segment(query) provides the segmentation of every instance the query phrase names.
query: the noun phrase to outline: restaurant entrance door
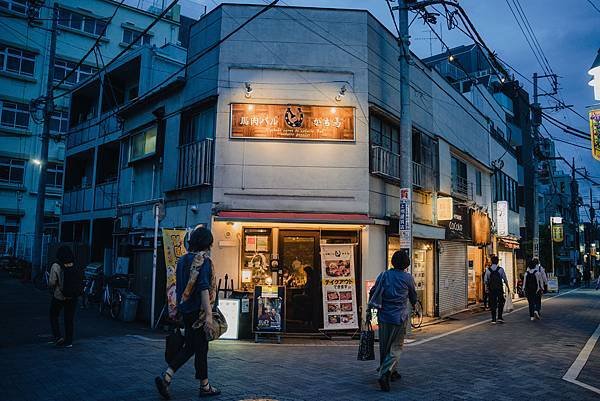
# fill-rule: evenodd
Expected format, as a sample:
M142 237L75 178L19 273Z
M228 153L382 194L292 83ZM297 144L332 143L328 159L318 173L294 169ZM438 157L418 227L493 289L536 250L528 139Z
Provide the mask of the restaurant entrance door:
M282 266L282 274L278 281L286 286L286 332L315 332L321 327L322 317L321 275L319 249L319 231L285 231L281 230L279 238L280 262Z

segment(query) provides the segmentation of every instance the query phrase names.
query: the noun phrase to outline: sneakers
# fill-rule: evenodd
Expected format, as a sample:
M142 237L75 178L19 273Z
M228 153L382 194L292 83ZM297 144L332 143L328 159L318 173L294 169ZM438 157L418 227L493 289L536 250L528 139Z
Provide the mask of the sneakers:
M155 384L157 389L159 393L164 399L169 400L171 397L169 389L169 383L166 382L162 376L157 376L155 379Z
M63 348L71 348L73 347L72 343L67 343L69 344L63 344Z
M534 321L536 319L534 317L530 317L530 321Z
M58 346L62 346L63 345L65 341L63 337L62 337L58 339L54 342L54 345Z
M378 379L379 384L382 391L387 392L391 391L390 390L390 372L387 372Z
M492 320L491 323L492 324L497 324L497 321L496 320Z
M540 320L541 318L541 317L538 311L534 311L534 315L536 319Z
M503 319L504 318L498 318L498 323L501 324L505 323Z

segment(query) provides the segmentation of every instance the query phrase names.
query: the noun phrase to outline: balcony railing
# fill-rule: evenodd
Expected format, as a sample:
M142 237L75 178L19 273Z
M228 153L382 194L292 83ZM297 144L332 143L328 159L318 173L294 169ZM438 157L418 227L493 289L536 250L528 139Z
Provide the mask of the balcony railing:
M75 126L71 128L67 136L67 148L71 148L88 142L98 137L100 137L121 132L122 128L116 116L111 116L103 115L99 117L94 117L89 120Z
M453 193L464 197L468 199L473 199L473 183L468 182L467 178L456 176L452 176L452 189Z
M92 188L85 188L81 189L65 191L63 195L63 199L62 212L65 214L83 212L92 210L93 197Z
M117 182L113 181L97 185L95 190L94 209L98 210L116 208L118 191L117 190Z
M434 169L428 166L415 162L413 162L413 186L420 189L427 191L435 191L437 187L436 175Z
M212 185L213 167L213 139L206 139L180 146L179 151L178 182L178 189L187 188L197 186L203 186Z
M400 155L390 151L380 146L371 146L371 173L393 181L399 181L400 177Z

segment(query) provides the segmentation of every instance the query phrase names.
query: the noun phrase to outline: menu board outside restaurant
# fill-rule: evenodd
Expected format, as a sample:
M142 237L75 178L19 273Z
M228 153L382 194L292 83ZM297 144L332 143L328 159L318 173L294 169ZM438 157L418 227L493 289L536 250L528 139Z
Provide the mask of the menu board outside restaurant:
M355 141L355 124L354 107L334 107L303 105L246 104L233 103L231 107L231 114L230 137L234 139L238 138L253 139L286 140L333 141Z
M324 330L335 330L354 329L358 328L358 321L355 277L354 254L354 244L321 244L321 260L322 274Z

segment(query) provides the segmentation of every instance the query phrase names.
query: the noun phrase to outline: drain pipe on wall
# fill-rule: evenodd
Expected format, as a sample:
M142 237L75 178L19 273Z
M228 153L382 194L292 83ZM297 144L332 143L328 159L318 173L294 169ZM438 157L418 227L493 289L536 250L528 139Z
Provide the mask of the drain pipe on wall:
M151 323L151 328L154 329L155 327L155 312L156 290L157 259L158 237L159 218L160 204L156 203L153 207L154 211L154 233L153 256L152 281L151 313L150 321Z

